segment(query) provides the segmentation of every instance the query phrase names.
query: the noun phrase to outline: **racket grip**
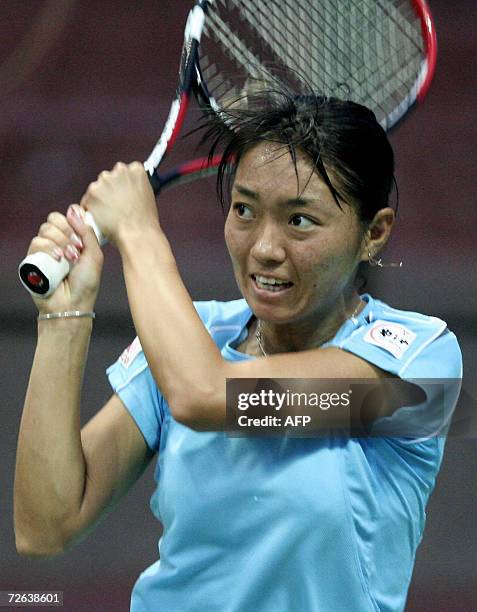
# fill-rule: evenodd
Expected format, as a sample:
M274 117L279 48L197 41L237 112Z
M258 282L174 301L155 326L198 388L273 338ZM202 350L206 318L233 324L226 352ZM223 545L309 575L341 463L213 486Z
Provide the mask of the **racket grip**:
M37 252L26 257L20 264L18 270L20 281L28 292L37 297L46 298L53 294L58 286L69 273L72 266L64 256L59 262L49 254L42 252ZM93 230L101 247L106 241L90 212L86 212L84 218L85 221Z

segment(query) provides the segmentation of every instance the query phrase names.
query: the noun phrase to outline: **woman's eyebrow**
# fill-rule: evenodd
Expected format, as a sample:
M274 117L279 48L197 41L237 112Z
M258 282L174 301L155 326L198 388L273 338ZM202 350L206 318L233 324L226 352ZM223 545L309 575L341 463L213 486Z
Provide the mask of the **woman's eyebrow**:
M236 191L243 195L252 199L258 200L260 199L258 194L252 190L239 184L235 183L233 187L233 191Z
M318 198L307 198L298 196L300 197L291 198L284 201L285 205L292 207L300 207L318 203L317 202ZM260 199L260 195L256 192L246 187L239 184L235 183L233 187L233 191L236 191L241 194L245 196L258 201Z
M318 200L317 198L313 198L295 197L297 198L292 198L285 201L285 204L292 207L297 206L297 207L301 207L313 204L316 204Z

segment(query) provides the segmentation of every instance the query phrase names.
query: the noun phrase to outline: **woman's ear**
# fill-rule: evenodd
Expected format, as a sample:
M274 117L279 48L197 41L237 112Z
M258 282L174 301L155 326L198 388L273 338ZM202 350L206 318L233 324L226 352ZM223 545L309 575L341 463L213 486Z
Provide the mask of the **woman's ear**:
M361 256L361 261L369 261L370 257L375 258L384 247L389 239L395 220L395 212L390 206L379 210L375 215L373 219L369 224L363 242L363 246Z

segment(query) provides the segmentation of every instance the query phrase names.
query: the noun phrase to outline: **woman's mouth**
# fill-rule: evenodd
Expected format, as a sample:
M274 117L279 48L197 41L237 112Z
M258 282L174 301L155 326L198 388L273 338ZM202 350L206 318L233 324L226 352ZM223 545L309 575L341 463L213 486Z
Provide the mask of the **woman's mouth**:
M254 283L257 288L262 291L266 291L272 293L279 293L284 291L290 288L293 284L292 282L277 278L273 277L267 277L260 275L252 274L251 276Z

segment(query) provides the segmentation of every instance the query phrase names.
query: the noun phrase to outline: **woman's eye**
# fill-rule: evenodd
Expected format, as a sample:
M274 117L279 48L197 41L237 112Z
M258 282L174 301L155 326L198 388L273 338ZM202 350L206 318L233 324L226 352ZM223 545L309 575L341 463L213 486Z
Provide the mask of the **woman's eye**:
M302 229L306 229L315 225L317 224L309 218L303 215L295 215L291 218L289 223L295 227Z
M252 210L246 205L242 203L237 203L233 205L233 208L238 216L241 218L248 219L252 218L253 216Z

